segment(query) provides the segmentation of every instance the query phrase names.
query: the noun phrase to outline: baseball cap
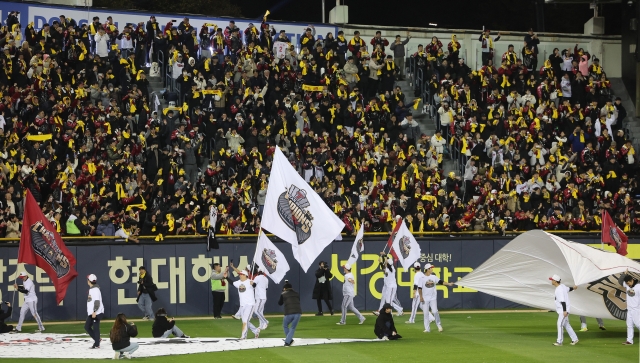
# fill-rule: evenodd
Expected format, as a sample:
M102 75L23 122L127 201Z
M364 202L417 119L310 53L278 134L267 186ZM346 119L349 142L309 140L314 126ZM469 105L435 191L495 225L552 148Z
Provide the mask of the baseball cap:
M553 276L548 279L550 280L554 280L552 281L560 282L561 280L561 278L556 274L553 275Z
M351 266L348 262L347 264L343 265L344 268L348 270L351 270Z
M238 274L244 275L248 277L249 275L247 271L243 270Z
M424 270L428 270L430 268L434 267L432 264L428 263L424 266Z
M19 277L27 277L28 275L29 274L25 271L21 271L23 272L20 272Z
M88 280L92 282L98 281L97 280L97 278L95 274L89 274L87 277Z
M414 268L418 269L420 268L420 264L419 262L415 262L414 264Z

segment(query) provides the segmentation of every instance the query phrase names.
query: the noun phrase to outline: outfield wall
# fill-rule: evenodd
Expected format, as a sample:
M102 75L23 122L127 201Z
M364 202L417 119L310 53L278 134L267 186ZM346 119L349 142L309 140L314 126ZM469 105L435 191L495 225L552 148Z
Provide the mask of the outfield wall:
M71 283L61 306L56 306L54 288L44 271L30 266L25 267L37 283L38 309L45 320L84 320L86 316L86 298L88 289L85 276L92 273L96 274L105 300L105 316L113 318L119 311L136 318L142 316L135 302L139 267L145 265L159 288L154 308L165 307L171 316L212 315L212 307L209 277L212 262L221 262L225 267L232 259L236 266L248 266L255 251L255 243L221 242L220 249L207 252L204 241L187 243L84 245L68 246L77 259L78 278ZM509 239L484 239L478 240L458 238L439 240L419 239L423 254L421 264L429 262L436 266L434 272L445 281L454 282L473 270L510 241ZM357 308L366 311L377 310L383 284L383 276L376 259L386 242L380 241L367 241L365 251L353 269L357 285L357 295L354 301ZM514 308L517 304L465 288L438 286L438 304L441 309L491 309ZM301 294L302 309L306 312L316 312L316 302L311 298L315 280L314 267L306 274L294 259L289 244L282 242L274 242L286 256L291 268L286 277ZM339 310L342 297L343 273L338 267L347 261L353 242L345 241L332 243L317 260L315 266L321 260L328 261L335 276L331 282L334 296L333 303ZM0 299L10 301L14 299L12 284L23 267L17 265L17 244L0 246ZM411 307L413 273L397 268L398 296L405 310ZM283 310L277 304L283 283L277 285L270 281L265 312L279 313ZM223 314L235 313L238 307L238 293L232 289L228 292ZM16 293L14 306L22 306L22 294ZM595 244L600 240L580 239L580 243Z

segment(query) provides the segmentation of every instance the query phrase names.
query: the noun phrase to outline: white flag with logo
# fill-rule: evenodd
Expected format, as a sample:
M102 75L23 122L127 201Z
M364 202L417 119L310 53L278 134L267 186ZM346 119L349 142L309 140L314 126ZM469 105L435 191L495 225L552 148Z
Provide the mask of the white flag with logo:
M409 269L416 260L420 257L421 253L420 246L403 221L400 227L394 237L392 247L396 254L399 261L405 269Z
M276 284L280 283L290 269L290 268L286 259L282 253L269 239L264 233L261 233L259 237L257 246L253 261L260 269L263 272L273 280Z
M306 272L318 256L336 237L344 229L344 224L325 203L322 199L304 180L291 165L280 149L276 148L270 175L268 188L265 202L261 227L267 230L292 245L294 256L304 270Z
M356 236L354 243L352 247L350 256L347 263L353 266L357 260L359 256L364 250L364 244L363 240L364 234L364 224L365 223L361 224L360 228Z

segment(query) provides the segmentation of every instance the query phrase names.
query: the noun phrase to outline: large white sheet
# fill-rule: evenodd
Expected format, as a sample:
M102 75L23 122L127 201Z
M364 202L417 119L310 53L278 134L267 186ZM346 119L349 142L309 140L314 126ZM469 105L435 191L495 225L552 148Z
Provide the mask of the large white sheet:
M521 304L544 309L555 310L554 297L554 288L548 278L555 274L562 278L562 283L568 286L578 285L578 290L570 293L572 314L611 319L626 319L626 292L618 283L618 277L628 269L631 274L640 277L640 264L630 259L615 253L603 251L583 244L568 241L540 230L534 230L522 234L509 243L476 269L457 282L461 286L467 287Z

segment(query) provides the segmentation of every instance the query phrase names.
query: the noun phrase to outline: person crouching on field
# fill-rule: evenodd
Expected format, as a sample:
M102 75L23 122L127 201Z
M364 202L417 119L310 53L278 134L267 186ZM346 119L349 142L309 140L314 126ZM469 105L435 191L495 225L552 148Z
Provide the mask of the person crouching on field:
M376 321L374 332L379 339L384 340L396 340L402 338L397 332L394 324L392 312L392 307L390 303L385 303L380 311Z
M167 318L167 311L163 308L161 308L156 311L155 318L152 329L152 334L154 338L168 338L172 333L175 337L184 338L190 338L187 336L175 325L175 321L172 317L171 319Z
M114 359L121 359L126 358L130 359L132 354L139 348L138 343L130 342L130 338L138 335L137 328L134 323L128 323L124 313L118 313L113 326L110 332L110 338L113 350L115 351Z

